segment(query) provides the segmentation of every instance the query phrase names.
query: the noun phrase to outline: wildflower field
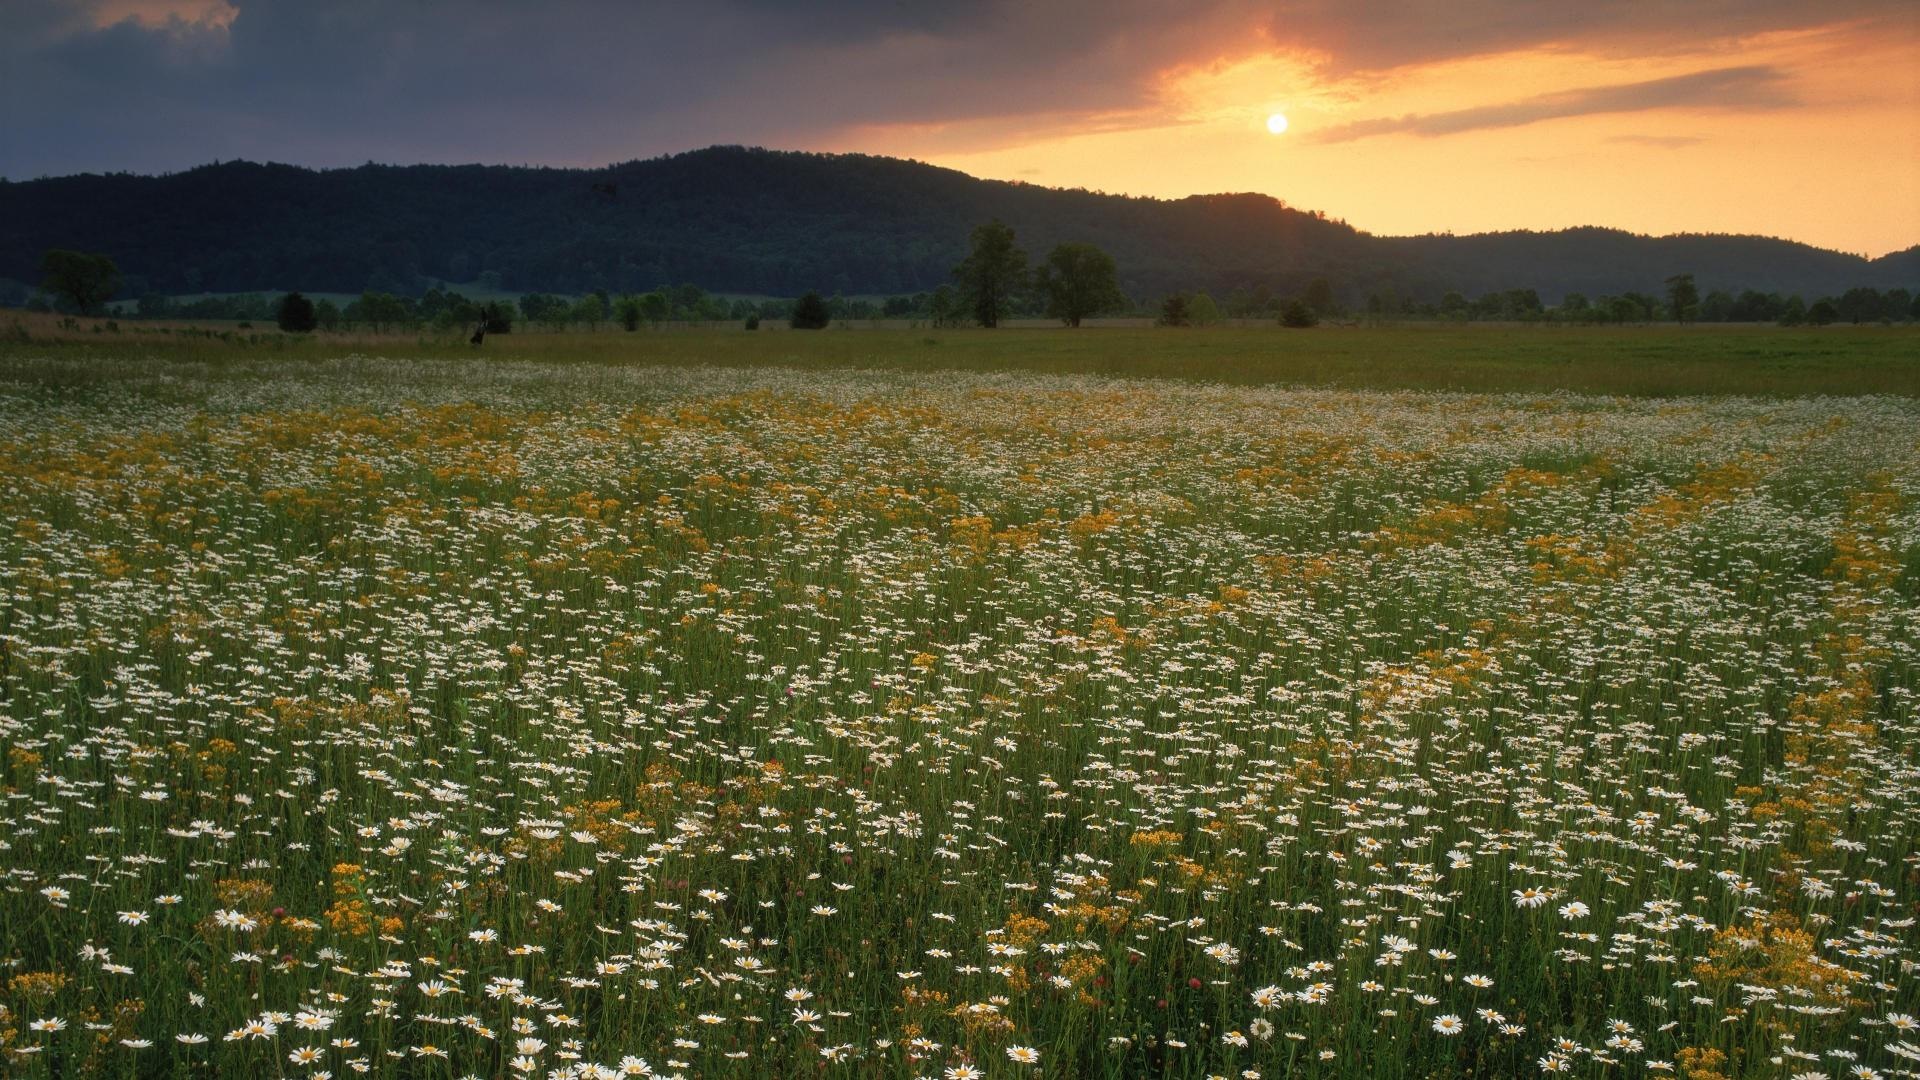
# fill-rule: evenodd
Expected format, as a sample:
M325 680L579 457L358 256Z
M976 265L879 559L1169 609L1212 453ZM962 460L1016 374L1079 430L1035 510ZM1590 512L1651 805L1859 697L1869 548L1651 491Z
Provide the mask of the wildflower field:
M0 406L0 1072L31 1077L1511 1077L1920 1077L1920 401L1898 397L1645 399L1244 387L1028 374L369 359L128 364L112 379L71 378L82 358L13 362Z

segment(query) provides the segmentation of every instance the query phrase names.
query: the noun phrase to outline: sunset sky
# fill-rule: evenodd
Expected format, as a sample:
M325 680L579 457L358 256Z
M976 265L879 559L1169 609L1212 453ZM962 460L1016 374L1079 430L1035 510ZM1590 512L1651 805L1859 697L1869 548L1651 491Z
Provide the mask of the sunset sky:
M1148 196L1258 190L1380 234L1608 225L1642 232L1760 232L1872 257L1920 243L1920 5L1909 1L1772 2L1591 0L1580 4L1446 2L1069 0L1064 3L868 0L806 4L753 0L692 4L493 0L6 0L0 7L0 174L14 180L80 171L167 171L232 157L334 166L372 161L595 165L724 143L907 156L983 176ZM1289 118L1285 134L1268 134L1272 113Z

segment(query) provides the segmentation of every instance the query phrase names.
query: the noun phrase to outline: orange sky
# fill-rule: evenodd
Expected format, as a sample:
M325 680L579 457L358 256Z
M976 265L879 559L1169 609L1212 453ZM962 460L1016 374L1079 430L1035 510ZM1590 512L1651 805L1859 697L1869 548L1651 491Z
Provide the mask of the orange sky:
M874 125L847 132L829 148L913 156L980 176L1163 197L1218 191L1262 191L1377 234L1543 229L1593 223L1649 233L1694 232L1763 233L1875 257L1920 242L1920 55L1912 36L1844 26L1760 35L1702 50L1642 57L1593 55L1568 46L1471 57L1341 78L1320 75L1319 58L1270 48L1156 72L1151 105L1121 113L1040 118L1011 135L999 121L926 125ZM1333 141L1342 125L1540 101L1548 114L1581 104L1575 91L1639 84L1732 68L1770 68L1764 102L1679 101L1448 132L1392 131ZM1277 110L1291 120L1285 135L1268 135L1264 119Z
M1260 191L1381 235L1603 225L1643 232L1756 232L1872 256L1920 243L1920 5L1910 0L1584 0L1580 6L1473 0L831 0L801 5L745 0L676 7L623 0L551 0L543 6L480 0L36 0L46 15L0 61L20 74L0 142L0 172L19 175L92 169L166 170L234 156L320 165L381 161L478 161L594 165L723 143L910 156L980 176L1160 197L1228 191ZM1268 135L1264 120L1277 110L1291 118L1287 134Z

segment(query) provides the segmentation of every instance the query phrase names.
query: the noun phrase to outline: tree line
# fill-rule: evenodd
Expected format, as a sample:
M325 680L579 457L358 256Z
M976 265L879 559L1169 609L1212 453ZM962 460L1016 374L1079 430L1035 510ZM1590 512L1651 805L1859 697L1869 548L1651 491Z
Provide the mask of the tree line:
M552 330L616 325L629 331L675 323L742 322L754 329L764 319L785 319L794 328L817 328L840 322L906 318L941 327L976 324L991 329L1007 318L1044 316L1074 327L1097 315L1151 316L1162 326L1203 326L1226 319L1274 320L1291 327L1310 327L1325 319L1563 322L1569 323L1772 322L1787 326L1920 320L1920 299L1907 289L1858 286L1807 302L1797 295L1714 289L1702 296L1689 273L1671 275L1659 290L1587 297L1574 291L1549 307L1532 287L1487 292L1474 299L1449 291L1436 303L1411 301L1388 290L1371 292L1362 306L1348 306L1327 278L1314 278L1298 296L1278 295L1264 285L1232 290L1221 303L1204 291L1177 291L1154 300L1129 298L1120 287L1117 260L1092 243L1059 242L1035 268L1010 227L996 219L974 229L967 257L952 268L950 282L928 291L876 299L806 294L798 301L720 297L690 283L616 295L600 289L575 298L535 291L513 301L472 299L453 289L430 286L416 297L371 289L343 303L291 293L279 298L258 294L178 300L155 294L143 295L126 314L152 319L272 321L289 331L442 330L484 325L488 333L508 333L516 323ZM27 308L90 315L101 310L124 282L116 263L105 255L55 249L44 253L40 292L28 298Z

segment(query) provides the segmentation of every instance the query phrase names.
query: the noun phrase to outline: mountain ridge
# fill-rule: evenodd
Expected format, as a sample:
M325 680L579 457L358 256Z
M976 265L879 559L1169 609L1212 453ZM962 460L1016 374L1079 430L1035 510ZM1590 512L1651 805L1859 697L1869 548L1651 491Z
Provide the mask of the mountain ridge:
M329 169L230 160L163 175L95 174L0 182L0 278L34 282L41 251L57 247L109 253L129 276L123 295L295 287L313 291L410 290L425 279L485 280L516 291L639 291L685 281L715 292L893 294L926 291L946 281L974 226L993 217L1008 222L1036 263L1058 241L1090 241L1116 256L1124 289L1142 300L1177 289L1301 291L1314 277L1326 277L1349 303L1383 291L1409 300L1532 287L1550 304L1567 293L1657 292L1670 274L1693 273L1700 288L1823 295L1853 287L1920 286L1920 245L1873 259L1764 235L1696 233L1651 236L1598 226L1453 235L1378 236L1260 193L1219 193L1162 199L976 178L959 171L898 158L718 146L596 168L484 165L367 165Z

